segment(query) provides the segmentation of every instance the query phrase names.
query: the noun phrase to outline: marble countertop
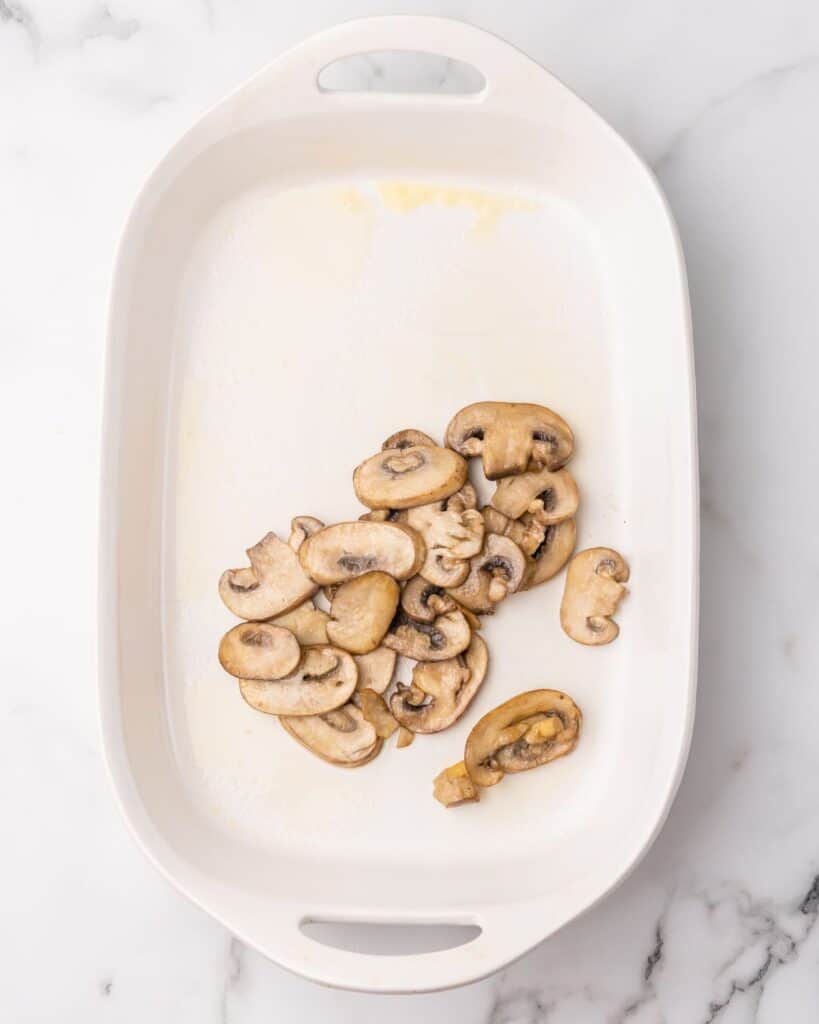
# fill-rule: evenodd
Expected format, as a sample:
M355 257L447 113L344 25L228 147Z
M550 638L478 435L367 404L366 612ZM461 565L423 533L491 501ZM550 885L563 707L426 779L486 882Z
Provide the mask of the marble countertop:
M575 0L388 2L322 0L294 5L244 0L0 0L0 280L7 585L2 600L5 635L0 713L0 802L4 818L0 1017L8 1022L125 1022L251 1024L269 1020L499 1024L750 1024L808 1024L819 1017L819 689L817 685L819 558L815 424L819 146L819 7L811 0L784 0L776 4ZM278 52L321 27L359 14L444 13L496 31L542 62L609 119L655 167L677 216L688 260L694 317L702 458L702 613L699 705L691 759L668 823L649 855L619 890L512 967L475 986L435 995L388 998L330 991L293 977L246 948L162 881L139 852L118 817L101 760L95 705L95 564L99 415L106 293L116 239L137 187L158 157L207 107Z

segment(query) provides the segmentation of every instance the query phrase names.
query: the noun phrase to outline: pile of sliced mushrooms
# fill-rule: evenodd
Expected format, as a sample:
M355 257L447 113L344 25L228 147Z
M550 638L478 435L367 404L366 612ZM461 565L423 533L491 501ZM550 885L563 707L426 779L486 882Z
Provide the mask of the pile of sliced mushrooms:
M480 401L461 410L447 426L444 447L419 430L405 429L386 439L381 450L358 466L353 475L354 492L368 511L357 520L326 525L312 516L296 516L287 542L270 532L247 551L249 566L223 572L218 593L229 610L244 621L227 632L219 645L219 661L238 682L243 699L255 709L278 717L286 731L312 754L341 767L359 767L374 759L394 732L399 748L409 745L417 734L441 733L464 715L487 676L489 652L479 633L481 620L512 594L543 584L569 563L560 613L561 627L570 638L584 645L609 644L619 633L613 618L630 572L623 557L610 548L591 548L574 555L579 490L566 467L575 447L571 429L559 415L540 405ZM496 785L506 774L528 770L570 753L577 744L583 716L570 696L549 688L518 694L481 718L468 735L463 758L434 779L434 795L445 807L479 800L480 789ZM479 509L478 494L468 479L468 460L480 457L486 479L497 483L487 506ZM390 694L398 656L415 661L409 685L399 681ZM316 606L323 597L330 611Z

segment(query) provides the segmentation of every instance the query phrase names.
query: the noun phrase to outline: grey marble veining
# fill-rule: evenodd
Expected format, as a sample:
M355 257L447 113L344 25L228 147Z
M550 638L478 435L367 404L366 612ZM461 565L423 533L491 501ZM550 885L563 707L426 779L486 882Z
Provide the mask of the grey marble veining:
M819 163L819 8L809 0L762 5L723 3L482 2L269 4L258 0L109 0L0 0L0 324L8 545L2 609L6 632L0 712L0 805L4 810L0 1018L12 1022L202 1022L253 1024L269 1020L499 1024L811 1024L819 1018L819 686L819 546L815 422L819 291L816 285ZM615 893L507 970L470 988L416 997L378 997L319 989L271 965L170 889L144 860L117 817L101 763L95 706L95 563L98 426L106 287L118 231L139 183L157 158L209 105L279 51L325 25L364 13L436 13L464 18L500 33L554 71L624 133L655 168L675 210L687 255L695 326L702 464L702 624L698 717L688 770L666 827L641 865ZM390 68L361 61L357 84L371 88ZM423 71L438 88L452 86L444 60ZM47 583L32 569L45 547L55 568Z

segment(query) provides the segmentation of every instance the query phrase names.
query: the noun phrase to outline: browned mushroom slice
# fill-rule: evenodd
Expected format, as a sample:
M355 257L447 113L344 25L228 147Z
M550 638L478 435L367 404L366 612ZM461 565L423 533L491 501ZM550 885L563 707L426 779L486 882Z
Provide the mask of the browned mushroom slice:
M433 796L446 807L453 807L469 802L478 802L480 798L479 790L467 773L465 765L463 760L443 770L433 781Z
M451 421L446 432L446 445L465 457L481 456L486 477L494 480L542 467L555 470L563 466L571 457L574 445L572 430L558 414L542 406L522 403L481 402L463 408Z
M297 669L289 675L274 681L240 679L240 690L244 699L254 708L267 714L284 715L320 715L347 702L354 691L357 679L357 669L351 654L326 644L305 648Z
M396 743L396 747L400 749L407 747L412 744L415 737L414 733L402 726L399 728Z
M298 642L302 646L324 644L328 643L327 631L328 613L316 607L312 600L308 600L294 609L274 619L270 620L272 625L280 626L292 632Z
M458 604L443 588L428 581L423 576L419 575L414 577L406 583L401 594L401 606L405 613L411 618L421 622L432 622L438 615L458 609Z
M478 721L467 738L464 759L469 776L476 785L487 787L495 785L508 773L525 771L566 755L574 749L579 737L582 715L574 701L564 693L548 688L520 694L491 711Z
M282 614L311 597L318 588L302 569L298 555L271 531L247 552L251 567L225 570L219 581L219 594L229 610L239 617L249 620L263 620Z
M570 562L566 579L560 614L562 628L573 640L586 645L600 645L610 643L618 636L619 628L611 618L627 589L622 585L629 579L629 567L621 555L612 549L599 547L580 551Z
M424 623L411 620L400 609L383 641L383 645L395 651L400 655L419 661L438 661L451 658L465 650L469 645L471 637L470 627L461 611L453 611L439 616L431 623Z
M320 585L330 585L343 582L371 571L386 572L397 580L403 580L416 574L424 560L425 548L422 538L413 530L401 523L355 521L331 525L308 537L301 546L298 555L304 570L310 578Z
M399 431L387 438L382 445L382 451L389 449L402 449L419 446L425 446L438 447L437 443L428 435L420 431L411 428Z
M496 605L508 595L517 591L523 582L526 569L525 556L518 546L509 538L493 534L488 534L482 552L471 560L469 573L466 579L459 587L449 589L449 593L458 603L475 612L490 614L494 611Z
M464 484L467 474L467 462L450 449L425 444L401 448L387 449L371 457L356 468L353 478L355 492L360 501L372 509L405 509L441 500L455 493Z
M246 622L235 627L225 634L219 646L219 660L225 670L234 677L261 680L275 680L287 676L297 668L301 655L299 643L293 633L282 627L260 622Z
M485 643L479 636L473 635L469 648L463 653L445 661L421 662L414 667L411 687L400 685L390 701L391 712L398 723L416 733L435 733L447 728L460 718L471 702L484 680L488 665L488 651Z
M382 742L372 725L366 721L360 709L350 702L319 716L280 717L280 722L289 734L305 748L323 760L340 767L359 767L371 761L381 750Z
M523 589L530 589L554 577L564 566L572 554L576 541L576 524L574 519L569 519L545 527L543 541L527 557L527 571Z
M394 674L397 657L396 652L382 645L367 654L355 656L358 673L357 691L366 688L371 689L377 693L382 694L388 689Z
M511 519L517 519L528 513L539 522L548 525L574 516L577 510L579 499L577 487L568 470L564 469L553 471L543 468L498 480L495 492L490 500L491 506Z
M340 585L333 598L330 615L331 619L327 625L327 634L331 643L355 654L367 654L379 646L395 614L400 595L400 585L387 573L378 571L366 573Z
M525 555L530 555L544 542L546 526L530 517L526 521L511 519L490 506L486 506L481 510L487 532L508 537L515 542Z
M385 739L392 735L398 727L398 723L393 716L382 696L369 688L359 690L357 695L361 710L365 719L372 724L379 738Z
M291 532L288 541L289 546L295 551L298 551L305 539L324 528L325 524L320 520L311 516L296 516L291 521Z

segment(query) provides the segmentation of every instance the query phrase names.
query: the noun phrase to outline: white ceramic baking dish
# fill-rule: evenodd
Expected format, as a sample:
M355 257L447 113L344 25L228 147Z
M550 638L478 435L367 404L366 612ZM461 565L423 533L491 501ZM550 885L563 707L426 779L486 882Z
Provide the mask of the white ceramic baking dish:
M169 879L240 937L275 961L321 983L373 991L421 991L466 983L503 966L600 899L635 865L661 826L683 770L694 710L698 531L694 387L686 280L675 226L655 179L619 136L554 78L510 46L473 27L437 18L385 17L348 23L322 33L276 60L191 129L161 162L137 199L119 251L111 302L105 414L101 565L101 708L107 757L122 810L143 849ZM232 621L215 593L219 574L270 528L285 533L292 514L314 514L328 521L357 516L350 471L395 429L413 426L438 435L458 407L481 398L542 402L568 418L579 441L572 468L583 493L578 545L611 545L632 564L632 591L618 615L622 635L607 649L573 645L557 625L562 580L513 598L484 628L493 659L490 677L458 726L350 772L329 767L297 746L276 721L249 709L216 663L217 640ZM464 737L479 715L520 690L543 686L566 689L586 713L583 739L573 756L490 790L480 805L445 811L431 799L431 777L461 756ZM469 95L327 94L316 85L320 69L344 55L392 49L436 52L474 65L487 79L483 91ZM453 948L410 955L378 955L334 948L301 930L308 921L476 925L480 936Z

